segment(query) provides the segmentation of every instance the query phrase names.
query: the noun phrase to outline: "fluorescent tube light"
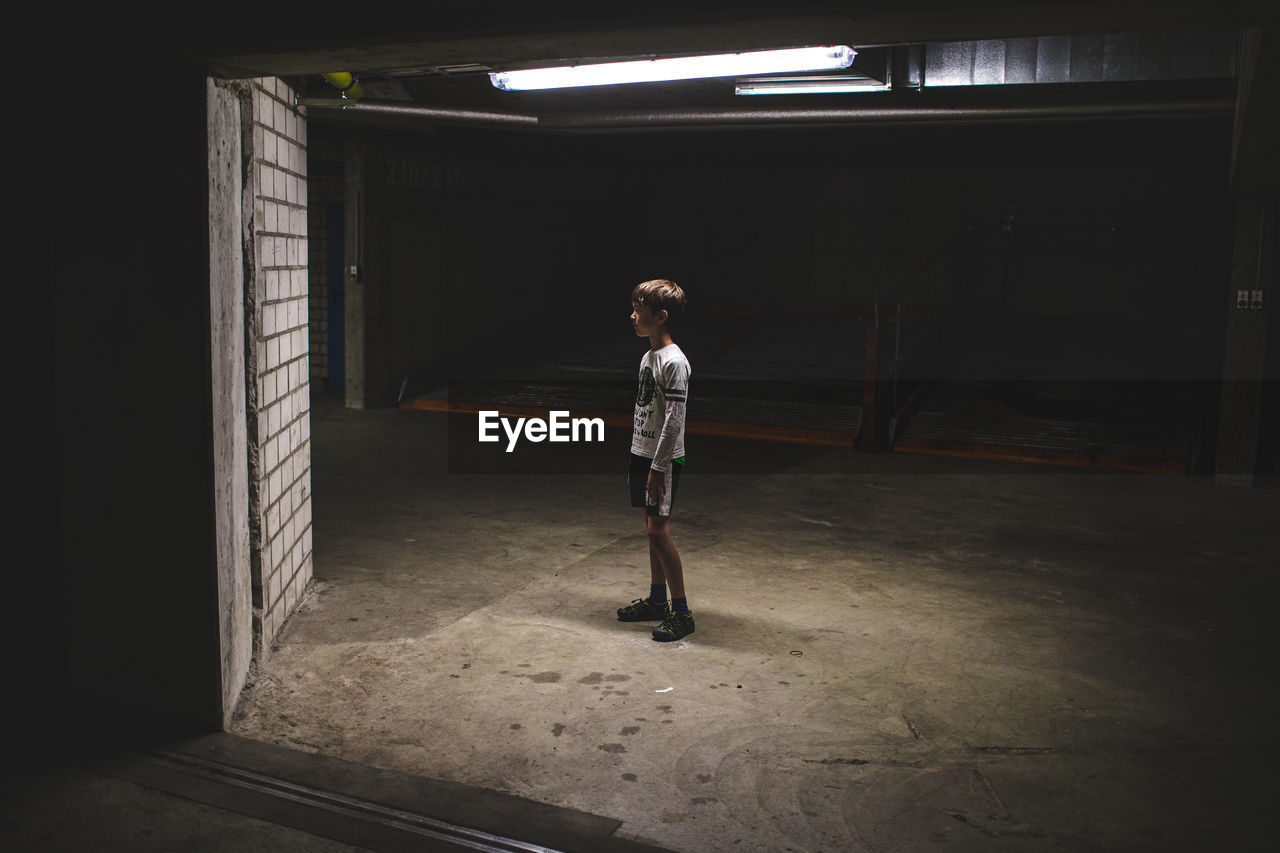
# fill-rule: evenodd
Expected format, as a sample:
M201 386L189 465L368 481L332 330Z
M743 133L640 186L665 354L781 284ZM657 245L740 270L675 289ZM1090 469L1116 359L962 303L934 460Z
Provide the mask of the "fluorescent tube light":
M735 83L735 95L800 94L815 94L886 91L892 88L887 84L864 75L833 76L771 77L743 78Z
M618 62L499 72L489 74L494 87L509 91L543 89L748 75L790 73L841 69L851 66L856 51L847 46L830 46Z

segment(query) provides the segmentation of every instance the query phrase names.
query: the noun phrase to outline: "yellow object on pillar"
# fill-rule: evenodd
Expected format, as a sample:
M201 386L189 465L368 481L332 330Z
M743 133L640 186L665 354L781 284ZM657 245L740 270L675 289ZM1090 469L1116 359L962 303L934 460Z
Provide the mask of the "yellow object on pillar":
M359 100L365 92L357 79L350 73L346 72L323 73L321 76L334 87L340 90L344 99L354 102Z

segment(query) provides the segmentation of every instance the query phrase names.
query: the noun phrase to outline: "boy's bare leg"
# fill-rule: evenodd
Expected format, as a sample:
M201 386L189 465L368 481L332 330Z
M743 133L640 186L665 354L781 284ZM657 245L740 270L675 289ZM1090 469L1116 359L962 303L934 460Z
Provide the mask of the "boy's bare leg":
M665 585L666 579L660 558L651 536L649 547L649 551L651 570L651 584L656 585Z
M661 583L665 577L671 599L685 598L682 563L669 529L669 518L660 516L645 516L650 549L652 583Z

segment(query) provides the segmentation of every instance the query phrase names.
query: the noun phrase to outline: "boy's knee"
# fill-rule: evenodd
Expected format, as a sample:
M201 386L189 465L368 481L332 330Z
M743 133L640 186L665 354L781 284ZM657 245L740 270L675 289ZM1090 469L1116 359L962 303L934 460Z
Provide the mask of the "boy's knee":
M670 532L667 518L651 516L647 518L647 532L650 542L664 541L670 538Z

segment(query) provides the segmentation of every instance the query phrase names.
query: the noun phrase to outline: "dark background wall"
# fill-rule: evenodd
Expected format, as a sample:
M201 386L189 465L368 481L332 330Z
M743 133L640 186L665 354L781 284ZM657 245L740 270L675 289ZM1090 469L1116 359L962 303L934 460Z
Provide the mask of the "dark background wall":
M450 359L482 356L494 347L526 341L532 346L548 332L547 323L563 322L597 291L601 292L617 237L611 231L609 172L600 166L576 161L552 150L526 150L520 137L502 141L494 150L478 151L469 146L396 134L369 134L363 146L366 214L360 235L364 268L368 375L367 406L393 405L406 376L418 384L447 379ZM323 138L324 129L314 128L312 138Z
M48 213L30 246L46 260L38 288L43 310L32 313L34 329L49 324L32 353L37 369L30 445L17 448L14 480L32 487L17 527L26 556L14 562L5 607L13 683L29 690L23 703L8 709L32 728L64 719L91 729L99 720L99 707L111 706L198 718L215 727L219 708L217 598L213 501L208 192L204 73L169 69L129 69L147 82L147 109L138 109L102 87L68 86L60 98L44 102L33 120L44 159L34 197L46 199ZM40 461L27 472L23 459Z
M1226 184L1231 130L1226 120L1030 124L1026 125L740 130L576 136L445 128L428 135L365 130L367 190L366 246L370 339L386 342L371 359L369 405L391 405L405 376L447 378L449 358L534 342L546 327L562 335L625 317L628 289L646 278L669 277L685 285L694 305L739 300L856 304L912 299L914 271L972 226L983 276L971 300L1003 323L1032 318L1072 318L1119 324L1200 329L1192 342L1210 363L1221 350L1220 294L1228 271L1231 221ZM340 125L315 125L312 139L344 133Z
M1192 138L1171 140L1157 130L1113 125L1071 129L1039 127L898 129L894 131L777 131L778 137L726 133L685 146L680 139L635 171L619 165L629 195L640 202L629 250L636 262L673 267L713 297L775 298L783 292L796 301L855 303L882 299L932 254L972 223L989 253L1007 246L998 239L1006 208L1013 215L1016 269L1004 293L984 291L982 300L1014 316L1139 317L1185 322L1197 316L1206 296L1196 279L1200 249L1219 227L1225 207L1226 127Z

